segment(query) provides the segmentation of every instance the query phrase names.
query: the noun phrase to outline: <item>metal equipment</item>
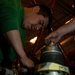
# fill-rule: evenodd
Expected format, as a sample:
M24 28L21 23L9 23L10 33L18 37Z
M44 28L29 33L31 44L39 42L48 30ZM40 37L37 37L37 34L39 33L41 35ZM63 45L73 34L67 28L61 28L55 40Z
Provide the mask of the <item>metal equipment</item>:
M62 54L61 48L56 44L55 44L52 42L42 50L40 59L40 63L37 68L36 75L69 75L70 74L68 66L66 66L66 63Z
M13 75L13 71L11 70L6 68L0 67L0 75Z

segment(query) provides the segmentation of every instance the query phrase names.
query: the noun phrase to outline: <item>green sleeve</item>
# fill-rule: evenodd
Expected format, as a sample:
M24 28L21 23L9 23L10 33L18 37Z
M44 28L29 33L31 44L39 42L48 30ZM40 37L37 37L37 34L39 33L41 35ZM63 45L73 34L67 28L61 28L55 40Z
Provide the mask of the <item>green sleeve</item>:
M10 3L8 4L3 3L0 7L0 29L2 33L3 31L3 33L8 31L18 29L18 22L19 12L16 6L16 4L14 4L14 5Z

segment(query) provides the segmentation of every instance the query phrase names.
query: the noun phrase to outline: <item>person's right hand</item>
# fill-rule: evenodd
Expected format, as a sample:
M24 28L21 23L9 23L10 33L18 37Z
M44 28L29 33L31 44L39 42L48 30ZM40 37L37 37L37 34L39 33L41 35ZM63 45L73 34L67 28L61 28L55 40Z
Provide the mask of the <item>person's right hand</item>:
M57 43L61 38L63 36L56 31L54 31L51 33L46 37L45 38L45 43L48 44L51 42Z
M29 68L33 68L34 67L34 63L31 59L26 56L24 58L20 58L21 63L25 66Z

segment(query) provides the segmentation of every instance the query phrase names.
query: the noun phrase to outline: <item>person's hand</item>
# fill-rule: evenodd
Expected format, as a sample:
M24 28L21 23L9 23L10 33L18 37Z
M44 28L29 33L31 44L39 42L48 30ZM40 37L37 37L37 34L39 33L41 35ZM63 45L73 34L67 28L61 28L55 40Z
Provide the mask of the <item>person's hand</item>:
M45 43L48 44L51 42L57 43L61 38L63 36L56 31L54 31L51 33L46 37L45 38Z
M20 59L21 63L25 66L29 68L33 68L34 66L34 62L26 56L25 57Z

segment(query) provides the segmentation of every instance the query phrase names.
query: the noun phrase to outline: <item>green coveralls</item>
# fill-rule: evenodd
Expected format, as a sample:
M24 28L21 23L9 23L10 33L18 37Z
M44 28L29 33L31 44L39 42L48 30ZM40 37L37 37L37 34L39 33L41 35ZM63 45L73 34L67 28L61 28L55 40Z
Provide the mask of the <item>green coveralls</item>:
M25 30L22 29L22 23L24 16L24 8L25 7L21 6L21 4L20 0L0 0L0 65L6 67L7 64L11 65L9 64L12 62L13 62L16 56L16 53L15 52L7 40L3 34L9 31L14 30L19 30L20 32L20 33L22 40L23 46L26 38Z

